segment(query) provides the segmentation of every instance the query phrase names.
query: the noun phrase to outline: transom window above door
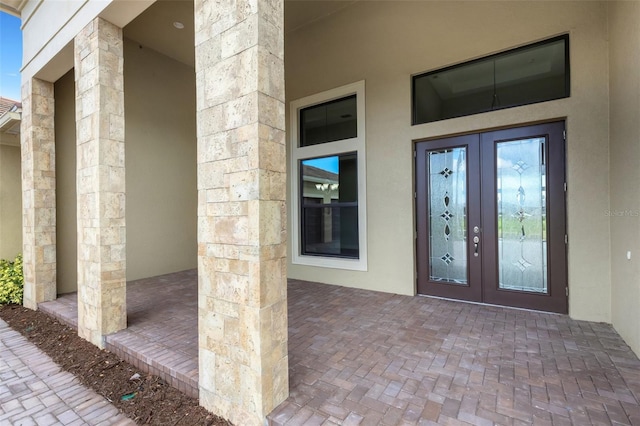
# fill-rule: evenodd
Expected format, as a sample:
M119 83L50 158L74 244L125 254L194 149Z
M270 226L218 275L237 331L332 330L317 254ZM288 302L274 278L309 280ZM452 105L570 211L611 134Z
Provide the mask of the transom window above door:
M307 97L291 102L291 179L292 263L304 265L344 269L367 270L366 229L366 201L364 85L362 81Z
M569 35L564 35L456 65L416 75L412 79L412 125L420 124L507 108L570 97Z

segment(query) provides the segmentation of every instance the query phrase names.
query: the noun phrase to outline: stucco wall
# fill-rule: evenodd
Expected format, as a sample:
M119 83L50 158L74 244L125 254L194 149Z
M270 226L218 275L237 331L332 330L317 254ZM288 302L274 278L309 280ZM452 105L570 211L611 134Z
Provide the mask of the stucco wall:
M20 147L8 145L0 144L0 259L13 260L17 254L22 251L22 229L21 222L22 210L21 199L21 160Z
M197 267L196 221L197 217L195 109L195 75L193 69L149 49L140 48L138 44L125 40L125 131L127 258L127 280L133 280ZM76 290L77 252L75 134L75 98L73 70L56 82L56 132L57 194L58 294Z
M197 204L196 157L195 70L147 48L140 48L137 43L125 40L125 151L126 175L127 281L197 267Z
M55 134L56 156L56 229L57 279L57 293L62 294L77 291L77 242L76 157L75 89L74 72L73 69L57 80L54 86L55 106Z
M608 57L606 5L602 2L359 2L333 15L288 34L286 40L286 90L288 102L309 95L359 80L366 80L367 187L368 243L369 268L367 272L359 272L289 265L289 277L406 294L415 294L413 175L413 140L544 120L567 118L568 147L567 153L569 260L570 315L575 318L610 322L610 243L609 220L602 214L609 204L608 101ZM412 74L439 68L557 35L570 33L571 55L571 98L411 127L410 88Z
M611 138L610 142L611 160L611 209L603 213L611 223L611 237L612 322L615 328L636 353L640 354L640 191L638 185L640 178L640 76L638 72L640 66L640 2L615 2L609 4L609 25L611 49L610 54L610 108ZM627 251L631 251L631 260L627 259Z

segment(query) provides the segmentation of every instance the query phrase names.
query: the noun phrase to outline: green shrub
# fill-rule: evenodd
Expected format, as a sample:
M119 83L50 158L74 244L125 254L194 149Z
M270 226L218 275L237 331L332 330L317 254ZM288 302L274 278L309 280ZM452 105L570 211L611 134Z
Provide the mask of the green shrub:
M0 259L0 304L22 304L23 296L23 284L24 280L23 273L23 266L22 255L19 254L13 262L2 259Z

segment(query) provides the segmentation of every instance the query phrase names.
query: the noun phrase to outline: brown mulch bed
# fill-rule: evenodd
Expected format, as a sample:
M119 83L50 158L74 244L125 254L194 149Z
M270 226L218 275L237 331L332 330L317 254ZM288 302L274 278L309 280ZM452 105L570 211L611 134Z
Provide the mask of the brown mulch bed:
M0 306L0 317L12 328L26 337L56 362L63 369L75 375L83 384L109 400L124 414L139 424L148 425L220 425L229 426L231 423L207 411L199 405L197 399L189 397L171 386L158 377L141 372L112 353L98 348L78 336L76 330L65 325L45 313L14 305ZM141 378L130 380L137 373Z

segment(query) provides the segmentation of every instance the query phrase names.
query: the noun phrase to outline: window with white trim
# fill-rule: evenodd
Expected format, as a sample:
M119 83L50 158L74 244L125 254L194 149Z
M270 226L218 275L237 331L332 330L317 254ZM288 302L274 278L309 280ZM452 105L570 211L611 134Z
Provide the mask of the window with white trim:
M367 270L366 215L365 117L364 80L291 102L290 108L291 120L291 176L292 260L294 264L354 270Z

